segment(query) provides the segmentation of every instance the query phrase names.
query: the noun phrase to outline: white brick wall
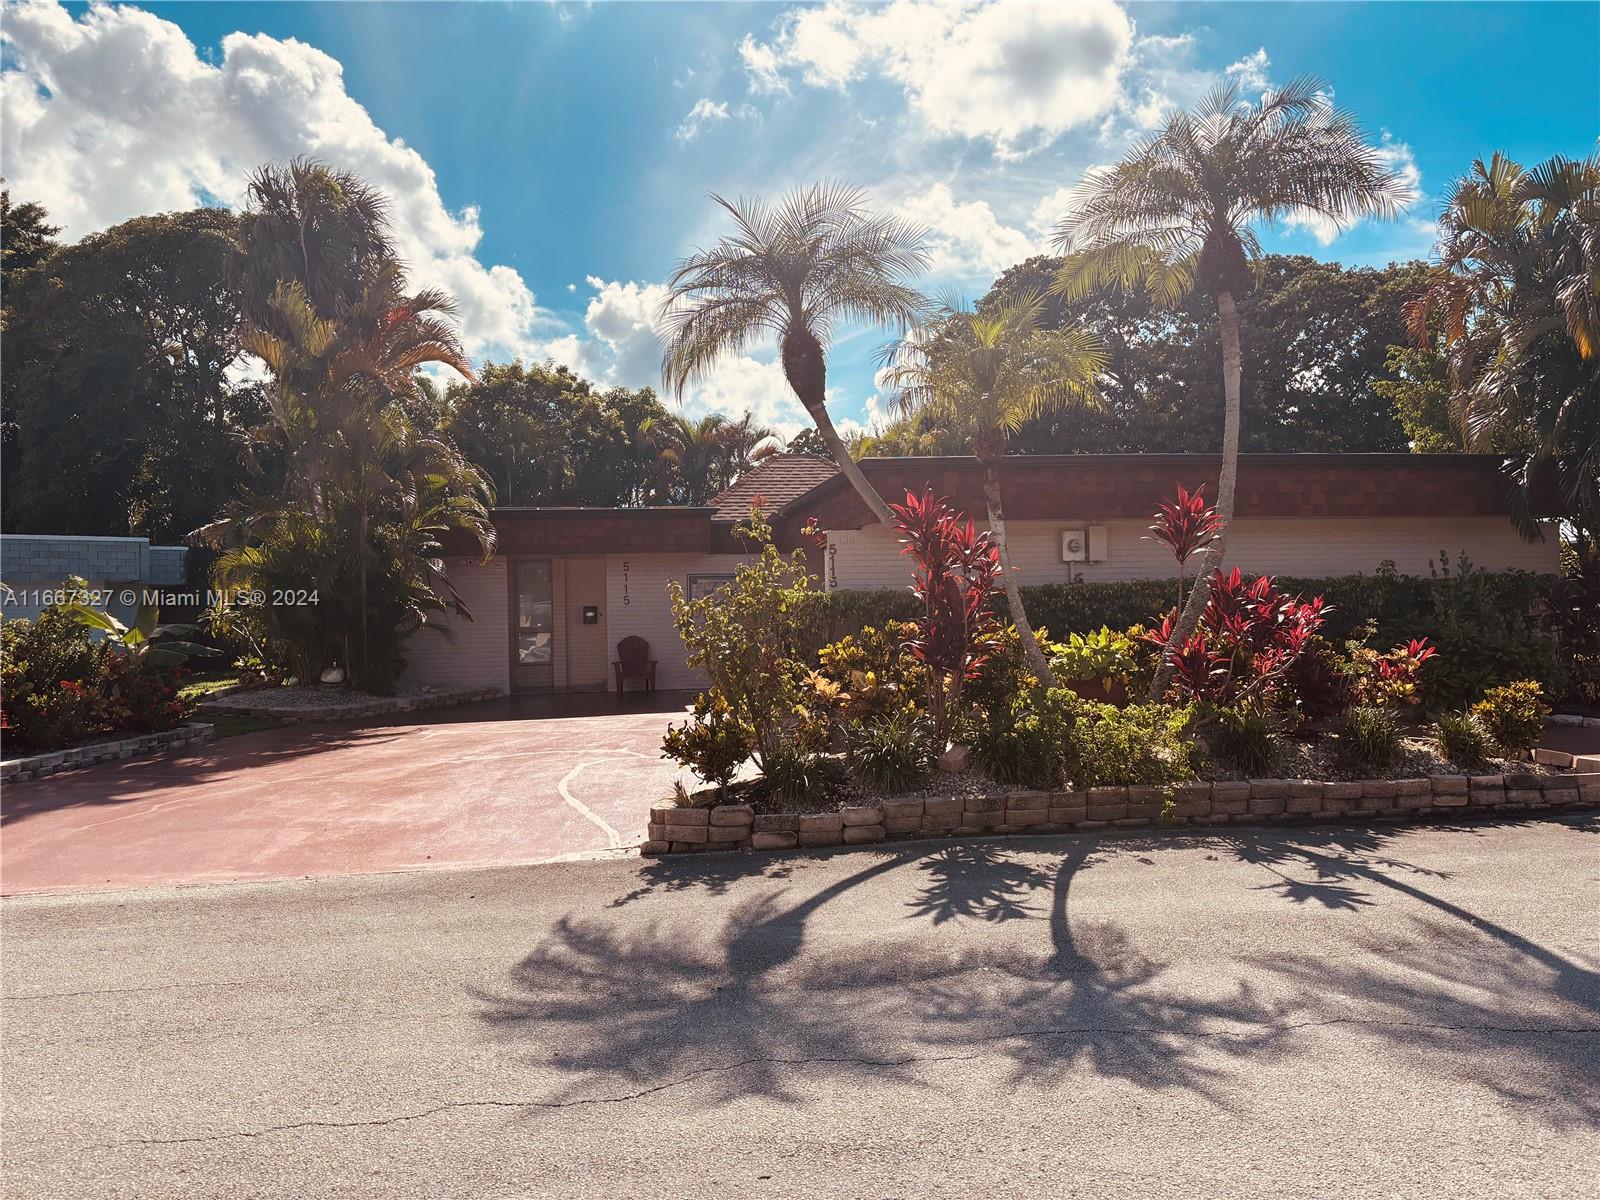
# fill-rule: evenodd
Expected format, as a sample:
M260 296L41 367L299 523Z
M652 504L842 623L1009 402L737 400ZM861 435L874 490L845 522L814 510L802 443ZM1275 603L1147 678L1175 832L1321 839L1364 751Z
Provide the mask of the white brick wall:
M614 657L616 643L630 635L644 637L651 645L651 656L657 660L657 687L663 690L699 688L705 680L685 664L685 651L674 625L666 585L674 580L687 587L688 575L732 575L737 565L748 560L742 555L719 555L659 554L611 556L607 560L607 635L609 653Z
M456 688L494 687L509 691L510 663L506 559L498 556L484 566L474 559L448 559L446 572L474 617L470 622L448 613L439 619L448 633L426 627L413 635L406 645L407 666L403 677L409 682Z
M1392 560L1402 574L1428 575L1429 561L1445 551L1454 559L1464 550L1476 565L1495 570L1516 568L1545 573L1556 572L1558 543L1553 529L1542 543L1525 543L1505 517L1439 519L1398 517L1385 519L1242 519L1236 522L1229 543L1227 562L1263 574L1323 577L1374 572L1384 560ZM1105 562L1065 564L1060 561L1060 531L1096 523L1089 518L1048 522L1008 521L1011 555L1023 585L1082 580L1109 580L1171 577L1176 564L1163 546L1143 539L1149 522L1133 520L1107 521L1108 553ZM833 531L829 538L827 584L843 588L903 587L909 582L909 567L893 534L876 525L859 531Z

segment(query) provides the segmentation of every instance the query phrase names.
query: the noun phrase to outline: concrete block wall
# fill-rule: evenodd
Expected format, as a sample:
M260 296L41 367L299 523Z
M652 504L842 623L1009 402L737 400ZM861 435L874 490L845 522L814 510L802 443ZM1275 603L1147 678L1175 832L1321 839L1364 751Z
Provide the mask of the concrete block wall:
M7 618L32 617L41 609L35 592L59 588L69 576L81 577L96 591L143 585L179 586L185 582L187 548L182 546L151 546L147 538L62 535L0 534L0 579L12 590L9 598L0 592L0 607ZM135 608L113 598L105 606L124 619L129 618Z

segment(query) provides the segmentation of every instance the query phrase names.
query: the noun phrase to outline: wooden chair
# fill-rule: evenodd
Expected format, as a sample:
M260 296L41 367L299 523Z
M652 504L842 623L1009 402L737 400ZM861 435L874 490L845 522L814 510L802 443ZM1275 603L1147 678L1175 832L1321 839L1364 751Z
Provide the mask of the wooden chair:
M613 663L619 695L624 692L626 681L630 679L642 680L646 692L656 691L656 660L649 658L649 642L639 636L628 636L617 644L618 659Z

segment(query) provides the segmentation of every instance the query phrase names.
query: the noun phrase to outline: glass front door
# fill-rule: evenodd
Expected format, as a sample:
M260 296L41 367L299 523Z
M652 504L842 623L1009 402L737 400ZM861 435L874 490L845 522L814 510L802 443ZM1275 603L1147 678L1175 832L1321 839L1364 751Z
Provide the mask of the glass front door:
M517 559L512 574L511 616L512 620L512 682L516 689L546 689L555 687L555 640L551 561L547 559Z

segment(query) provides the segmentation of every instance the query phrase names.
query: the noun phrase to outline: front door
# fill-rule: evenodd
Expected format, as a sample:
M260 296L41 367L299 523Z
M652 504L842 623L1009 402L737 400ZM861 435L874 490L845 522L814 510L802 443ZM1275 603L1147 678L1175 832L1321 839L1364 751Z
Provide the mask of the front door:
M552 689L555 685L555 635L552 562L548 559L515 559L511 573L512 659L512 685L515 690Z

